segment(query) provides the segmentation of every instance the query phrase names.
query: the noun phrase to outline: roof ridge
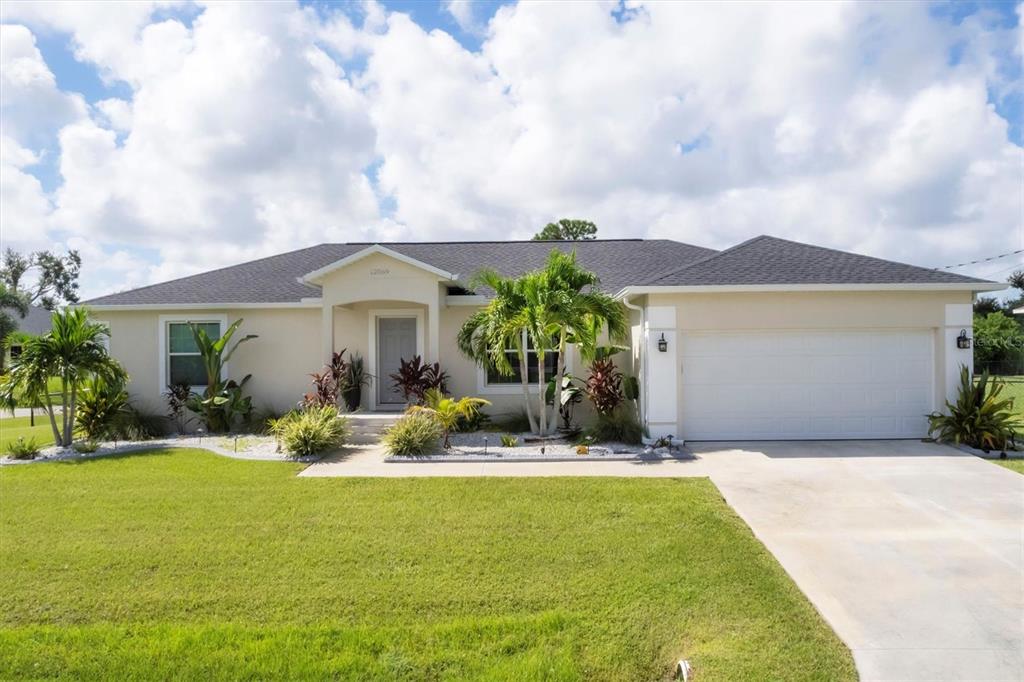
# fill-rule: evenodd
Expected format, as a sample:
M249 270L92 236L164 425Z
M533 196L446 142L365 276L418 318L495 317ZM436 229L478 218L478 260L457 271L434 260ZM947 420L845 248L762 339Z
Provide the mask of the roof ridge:
M930 272L943 272L937 268L931 268L895 260L888 259L852 251L848 251L836 248L814 244L806 243L770 235L761 235L773 240L783 242L817 250L848 256L854 256L871 260L887 264L895 264L920 270ZM978 282L995 283L994 281L982 279L956 273L946 273Z
M721 250L681 266L677 266L672 269L657 273L646 280L645 284L652 285L659 280L687 269L714 259L718 257L735 251L756 241L770 236L762 234L748 239L725 249Z

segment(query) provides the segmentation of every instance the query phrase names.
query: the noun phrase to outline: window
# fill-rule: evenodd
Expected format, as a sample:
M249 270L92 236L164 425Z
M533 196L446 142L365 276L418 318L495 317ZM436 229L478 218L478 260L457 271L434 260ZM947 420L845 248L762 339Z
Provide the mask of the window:
M166 324L167 344L167 385L185 383L193 387L206 385L207 379L201 356L195 343L189 323L184 322L170 322ZM197 326L205 331L212 339L220 338L221 328L220 322L195 322Z
M486 370L486 384L491 386L498 385L521 384L519 353L514 348L510 348L505 351L513 368L513 374L505 377L492 366L488 366ZM528 380L531 384L535 384L539 378L539 369L538 358L531 341L527 338L527 351L526 355ZM557 373L558 351L546 351L544 359L545 380L548 380ZM553 346L558 344L553 341Z

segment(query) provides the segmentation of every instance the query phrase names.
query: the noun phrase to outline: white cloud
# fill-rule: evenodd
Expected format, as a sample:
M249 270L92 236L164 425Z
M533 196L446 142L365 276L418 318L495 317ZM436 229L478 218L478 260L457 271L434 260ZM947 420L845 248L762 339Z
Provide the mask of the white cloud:
M443 4L444 10L450 14L460 28L467 33L476 34L480 33L482 29L475 15L473 0L444 0Z
M4 27L3 78L21 88L5 113L4 168L4 230L13 212L36 233L78 244L103 265L85 267L91 282L117 289L329 240L527 238L545 221L564 216L592 218L605 236L662 236L721 248L763 232L925 264L955 262L1021 247L1022 150L1007 140L1007 125L986 100L1020 90L1007 59L1020 58L1021 30L1001 28L979 15L954 25L916 3L790 4L631 3L627 21L617 21L610 3L527 3L502 7L484 28L469 2L443 4L462 29L486 37L479 52L471 52L442 30L426 31L406 16L366 1L354 16L279 3L205 5L190 26L149 3L4 3L3 20L70 34L75 53L109 80L129 83L131 95L99 101L90 109L75 95L60 91L24 26ZM62 185L49 197L28 171L47 151L31 135L57 137Z

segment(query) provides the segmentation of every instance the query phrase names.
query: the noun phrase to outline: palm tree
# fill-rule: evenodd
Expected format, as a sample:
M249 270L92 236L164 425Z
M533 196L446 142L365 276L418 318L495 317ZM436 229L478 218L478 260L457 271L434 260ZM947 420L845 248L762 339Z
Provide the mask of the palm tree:
M444 449L450 449L449 435L451 431L455 429L460 419L469 419L475 416L481 406L490 405L488 400L472 397L464 397L458 400L445 396L440 389L433 388L427 390L424 394L424 405L414 405L409 408L410 413L422 412L431 415L442 428Z
M457 338L457 345L464 354L486 368L493 368L502 376L512 376L515 370L506 351L513 348L518 359L520 378L527 416L532 433L538 431L537 423L531 410L529 391L527 348L524 341L525 328L515 325L514 320L522 311L526 304L521 280L503 277L493 270L485 269L478 272L471 281L471 288L487 287L493 291L494 295L485 307L471 315L460 328Z
M0 400L9 405L13 404L15 391L43 396L46 410L49 415L56 445L68 447L72 444L78 388L87 378L94 377L110 383L123 382L128 378L122 367L109 356L103 342L108 333L104 325L91 321L83 307L53 312L50 331L29 341L18 358L12 362L10 374L0 389ZM61 428L58 428L54 403L46 388L49 377L59 377L61 385Z
M543 303L546 317L553 328L557 330L557 351L558 362L556 371L554 409L561 404L561 395L564 388L565 360L569 342L575 344L585 360L592 360L599 352L598 339L604 331L612 343L627 341L629 329L628 314L623 304L597 289L601 282L596 275L578 265L575 251L568 253L552 250L544 268L539 274L545 283L538 290L544 293ZM552 419L552 430L558 420Z
M473 285L490 287L495 293L489 304L466 320L459 333L458 345L467 356L508 376L514 372L505 349L514 348L519 358L520 373L531 431L545 435L557 426L557 416L547 419L545 361L548 352L557 352L554 410L560 404L564 385L566 352L570 343L577 344L585 360L595 356L600 334L605 331L612 342L628 339L628 315L623 305L597 289L600 283L598 277L577 264L575 252L564 253L553 248L543 269L528 273L516 279L504 278L493 271L483 271L474 278ZM524 334L537 356L539 387L537 421L533 417L528 387L527 345L523 341Z

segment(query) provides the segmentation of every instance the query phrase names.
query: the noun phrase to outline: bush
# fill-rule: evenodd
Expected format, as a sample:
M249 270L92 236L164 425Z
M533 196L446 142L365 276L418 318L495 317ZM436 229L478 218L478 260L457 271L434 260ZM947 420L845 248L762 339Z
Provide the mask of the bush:
M269 431L276 437L286 453L292 457L310 456L331 448L339 447L345 443L349 435L350 431L347 419L340 416L336 407L331 406L309 407L303 411L292 412L279 419L273 420Z
M636 445L642 443L643 429L633 414L629 410L621 409L604 414L598 413L596 422L587 432L587 437L596 442L616 442Z
M128 409L128 396L122 381L106 381L97 377L88 381L81 387L77 401L76 430L90 441L97 441L108 437L115 428L115 421L122 417L122 412Z
M1021 420L1013 411L1013 399L999 399L1005 384L990 379L988 372L983 373L980 379L974 383L966 367L962 367L958 396L955 404L947 401L946 408L949 414L934 413L928 416L930 434L937 433L937 440L945 442L962 443L988 452L993 449L1005 450L1009 442L1013 440L1017 429L1022 428Z
M407 414L385 432L382 440L389 454L403 456L418 456L427 454L436 449L443 434L442 426L433 416L425 412Z
M442 393L447 393L448 374L440 368L440 364L436 362L432 364L424 363L420 355L415 355L410 361L400 359L400 367L398 372L389 375L395 387L401 391L406 401L422 404L427 390L434 389L438 390Z
M40 448L34 438L30 438L26 441L24 437L21 437L7 444L7 452L10 457L21 460L34 459L39 454Z
M593 404L596 411L599 415L608 415L612 414L624 398L622 390L622 374L615 366L611 359L600 359L593 362L590 369L590 375L587 380L584 389L587 396Z
M146 440L162 436L167 432L168 418L163 415L146 412L132 405L128 404L118 413L106 432L106 437L114 440L137 441Z
M88 440L84 441L80 441L73 444L73 449L80 454L88 454L95 453L99 448L99 443L92 440Z
M511 435L500 435L500 441L503 447L512 448L517 446L518 442L518 437Z

